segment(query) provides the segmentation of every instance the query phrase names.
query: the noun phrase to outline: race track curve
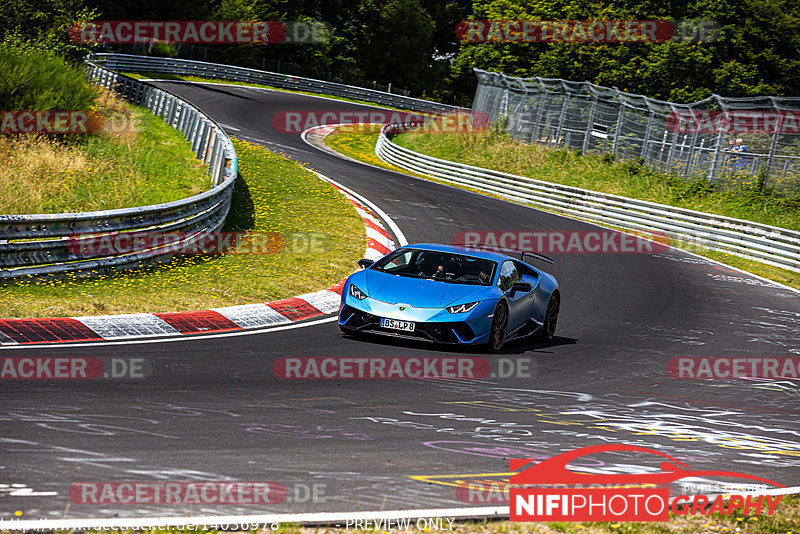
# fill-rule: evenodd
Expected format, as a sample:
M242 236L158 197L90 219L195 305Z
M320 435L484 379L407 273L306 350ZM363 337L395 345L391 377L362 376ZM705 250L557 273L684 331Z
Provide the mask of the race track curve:
M677 356L800 356L800 300L798 293L682 252L671 250L656 254L552 254L556 265L545 267L559 279L563 299L557 334L553 343L514 343L496 359L529 365L531 378L497 377L478 380L338 380L288 381L275 378L271 366L277 358L291 356L484 356L477 352L377 339L363 341L343 338L334 322L314 320L312 324L246 335L154 342L133 342L2 349L2 356L118 356L144 358L153 366L147 379L116 381L4 381L0 414L3 496L0 516L7 519L20 509L25 518L181 516L190 514L356 510L368 511L483 505L459 502L453 481L508 472L508 458L544 458L587 445L622 443L657 448L696 469L732 470L765 477L787 486L800 486L800 389L797 381L744 380L722 381L673 380L665 374L666 361ZM468 230L588 231L598 227L530 208L352 162L313 149L296 135L276 132L271 122L277 111L370 109L359 105L282 92L230 86L159 82L161 86L191 101L236 136L284 152L369 199L397 223L410 243L425 241L449 243L456 232ZM70 500L70 485L90 481L206 481L277 481L288 488L289 499L273 506L163 506L79 504ZM597 473L652 469L659 465L648 457L621 453L581 464ZM317 484L317 499L306 499L304 491Z

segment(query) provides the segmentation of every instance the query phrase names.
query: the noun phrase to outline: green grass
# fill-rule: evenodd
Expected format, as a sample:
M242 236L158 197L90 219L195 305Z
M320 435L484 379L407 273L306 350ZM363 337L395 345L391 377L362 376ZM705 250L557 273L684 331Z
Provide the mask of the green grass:
M444 184L453 185L437 178L405 169L385 162L378 158L374 151L382 125L354 125L347 128L336 128L334 132L325 137L324 141L327 146L342 154L362 162L382 168ZM459 188L490 196L494 196L466 186L458 185Z
M329 287L355 270L355 260L362 256L366 243L363 222L349 203L333 188L297 163L254 144L236 140L235 145L239 159L240 176L225 230L250 233L275 232L283 236L286 247L280 253L262 255L230 254L219 256L185 256L166 265L154 266L140 272L117 273L81 280L74 276L49 281L17 280L0 285L0 309L3 317L64 316L190 310L269 301ZM313 238L317 249L309 250Z
M0 42L0 110L73 111L88 111L96 101L99 93L98 89L88 84L80 67L70 63L53 51L33 46L16 40L7 34ZM5 10L11 11L15 9L6 4Z
M410 133L394 137L400 145L436 157L528 176L539 179L636 198L762 222L788 228L800 229L800 199L759 192L745 186L737 190L716 191L701 182L685 182L679 178L660 175L634 164L608 162L601 157L579 155L565 151L552 151L536 146L520 145L503 138L493 139L491 133L481 134L475 139L468 139L466 134L422 134ZM405 170L381 161L374 153L379 130L370 131L338 131L325 138L325 143L336 151L365 163L492 196L474 189ZM677 245L689 251L795 288L800 289L800 274L720 252L681 245ZM474 154L473 145L478 145ZM509 149L502 151L501 146Z
M66 142L49 137L15 136L0 136L0 158L3 162L0 172L0 214L31 214L91 211L133 207L175 201L211 188L210 176L206 174L206 166L196 158L182 134L143 108L116 103L121 112L114 114L116 120L107 122L103 131Z

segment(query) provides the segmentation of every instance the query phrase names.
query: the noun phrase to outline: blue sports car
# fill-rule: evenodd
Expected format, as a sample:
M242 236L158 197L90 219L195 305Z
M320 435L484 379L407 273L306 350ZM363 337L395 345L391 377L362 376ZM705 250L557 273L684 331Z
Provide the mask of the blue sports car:
M505 253L435 244L415 244L402 247L374 262L368 259L359 260L359 265L364 268L349 276L343 288L338 323L341 330L347 334L371 333L426 340L450 344L486 344L491 352L499 351L507 340L534 334L549 341L554 336L560 305L560 295L557 281L553 276Z

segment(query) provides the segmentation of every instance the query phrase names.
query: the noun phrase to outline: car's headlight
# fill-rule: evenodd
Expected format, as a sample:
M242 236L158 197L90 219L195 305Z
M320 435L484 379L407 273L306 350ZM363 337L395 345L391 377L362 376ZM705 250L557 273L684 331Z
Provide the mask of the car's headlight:
M447 311L451 313L465 313L470 311L478 305L480 301L474 302L452 306L447 307Z
M349 292L351 296L358 300L364 300L368 295L364 292L351 283L350 286Z

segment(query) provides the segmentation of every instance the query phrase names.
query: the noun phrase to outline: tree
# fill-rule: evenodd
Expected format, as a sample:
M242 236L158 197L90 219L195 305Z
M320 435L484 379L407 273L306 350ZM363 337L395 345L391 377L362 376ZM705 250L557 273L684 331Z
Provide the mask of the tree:
M621 0L609 4L596 0L579 0L560 4L553 1L512 3L507 0L475 0L472 19L564 20L568 19L631 20L685 19L714 22L719 25L718 39L708 42L616 43L601 44L591 43L462 43L452 69L450 84L461 84L474 67L523 77L538 76L591 82L666 100L688 102L705 98L715 93L725 96L777 95L800 96L800 35L796 30L800 17L797 0L702 0L691 3Z

